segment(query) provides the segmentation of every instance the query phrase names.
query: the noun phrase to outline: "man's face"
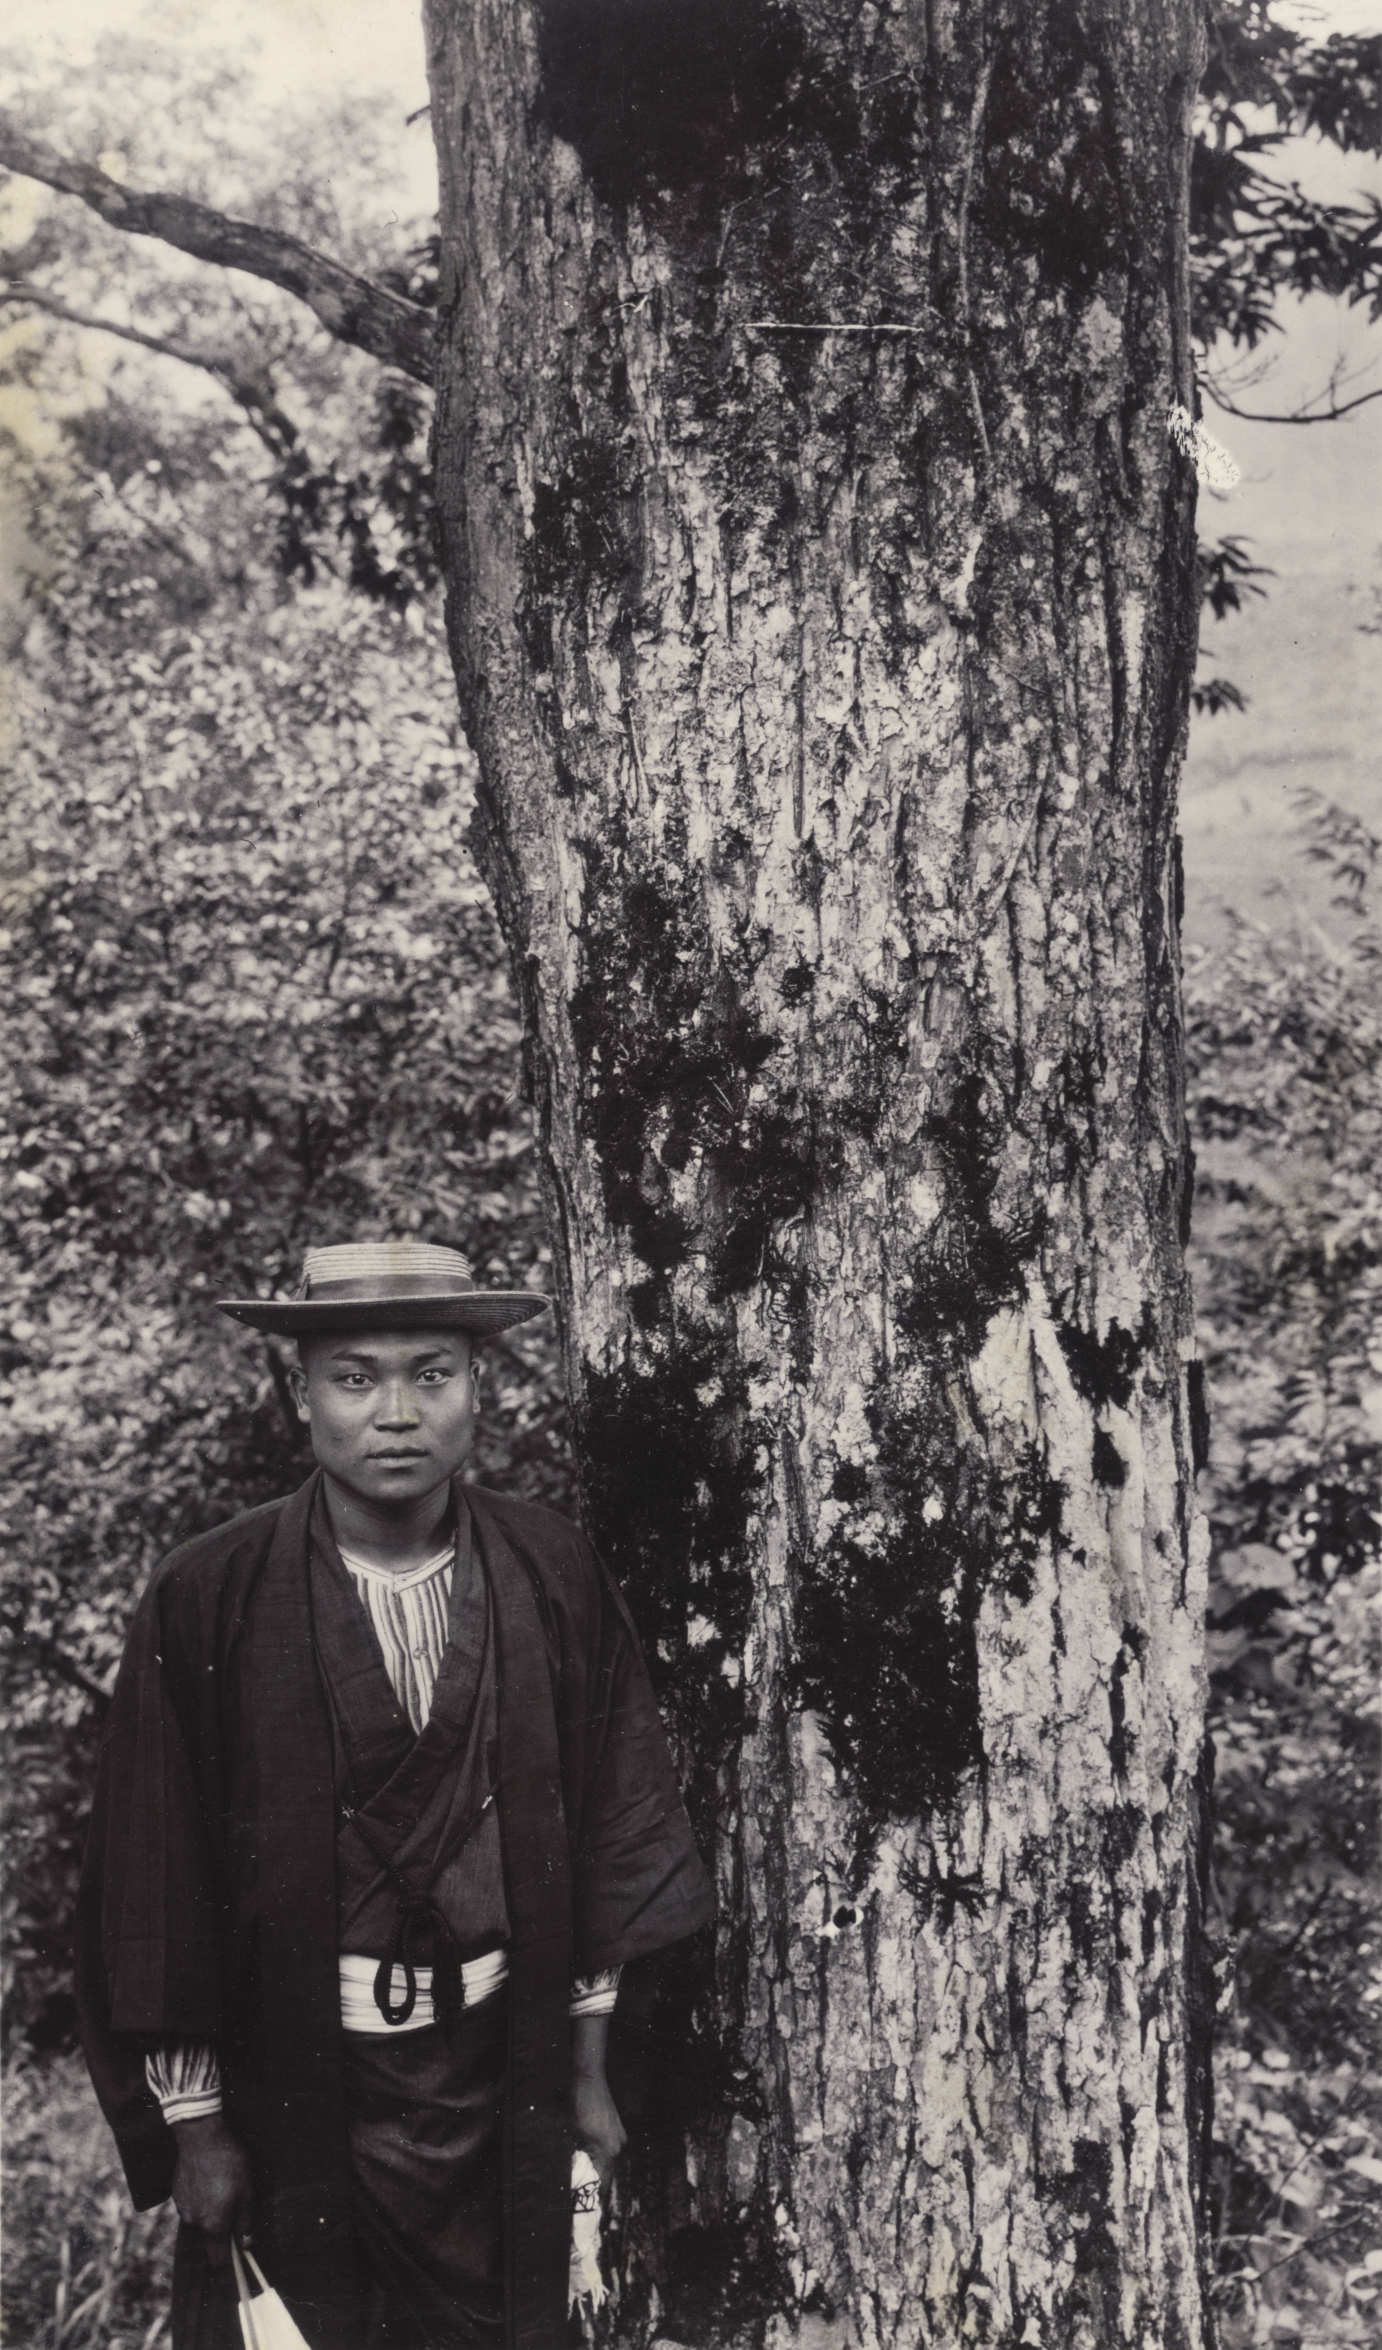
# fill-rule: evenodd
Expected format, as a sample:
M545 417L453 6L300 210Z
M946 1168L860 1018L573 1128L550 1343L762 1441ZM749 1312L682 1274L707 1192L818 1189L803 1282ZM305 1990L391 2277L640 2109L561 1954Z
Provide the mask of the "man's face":
M302 1368L290 1374L300 1416L309 1426L317 1462L347 1491L371 1503L415 1502L451 1478L469 1455L473 1434L475 1383L469 1334L440 1330L343 1334L304 1342Z

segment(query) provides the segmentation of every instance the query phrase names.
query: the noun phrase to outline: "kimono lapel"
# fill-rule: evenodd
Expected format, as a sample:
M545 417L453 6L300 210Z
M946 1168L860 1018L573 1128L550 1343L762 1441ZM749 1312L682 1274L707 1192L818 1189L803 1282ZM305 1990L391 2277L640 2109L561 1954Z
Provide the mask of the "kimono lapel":
M313 1522L311 1579L314 1638L341 1740L348 1750L351 1793L394 1837L409 1835L471 1732L484 1726L473 1721L488 1661L491 1632L488 1586L475 1558L472 1524L468 1512L460 1510L448 1616L447 1644L434 1688L428 1721L416 1735L390 1681L371 1622L333 1540L324 1507L320 1503Z
M473 1521L467 1508L457 1507L457 1547L448 1618L448 1644L434 1688L431 1710L422 1736L425 1740L433 1721L453 1732L468 1728L480 1688L491 1632L489 1588L476 1556Z
M259 2126L262 2218L275 2277L312 2337L330 2342L333 2350L355 2350L362 2328L353 2252L338 1979L335 1862L336 1809L330 1720L314 1657L308 1571L309 1530L319 1474L285 1504L253 1600L247 1661L255 1753L262 2030L252 2092Z
M373 1628L332 1535L323 1494L318 1500L312 1517L310 1574L313 1641L340 1736L348 1749L355 1792L366 1802L404 1765L417 1744L416 1734L392 1687Z
M513 2350L550 2350L559 2336L569 2257L571 2151L569 2003L572 1953L571 1860L563 1805L552 1676L534 1586L492 1515L459 1484L457 1506L469 1510L494 1612L499 1709L499 1811L511 1932L510 2051L505 2130L506 2283Z

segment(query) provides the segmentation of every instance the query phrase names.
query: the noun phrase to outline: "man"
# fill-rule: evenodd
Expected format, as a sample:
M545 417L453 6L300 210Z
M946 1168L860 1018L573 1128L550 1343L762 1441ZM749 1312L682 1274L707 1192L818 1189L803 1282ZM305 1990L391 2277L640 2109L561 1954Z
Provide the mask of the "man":
M294 1391L319 1467L307 1486L175 1551L154 1577L133 1622L104 1740L79 1910L78 1993L86 2055L139 2208L173 2195L181 2218L174 2272L173 2350L239 2350L230 2237L247 2238L313 2350L552 2350L565 2339L573 2145L583 2144L606 2176L624 2135L604 2078L604 2044L620 1966L705 1925L711 1907L628 1612L578 1530L552 1512L459 1482L476 1411L472 1342L545 1308L531 1292L480 1291L457 1251L399 1241L313 1250L293 1301L222 1300L238 1321L299 1340Z

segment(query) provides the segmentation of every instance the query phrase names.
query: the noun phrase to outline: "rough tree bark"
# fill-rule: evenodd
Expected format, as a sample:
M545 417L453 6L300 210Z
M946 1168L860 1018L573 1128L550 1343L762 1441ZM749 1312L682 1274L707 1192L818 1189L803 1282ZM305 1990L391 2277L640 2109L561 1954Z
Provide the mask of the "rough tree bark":
M1175 798L1195 626L1192 478L1166 435L1171 404L1193 405L1184 259L1188 114L1200 60L1194 0L426 0L443 210L436 458L456 672L482 775L482 848L526 1002L587 1508L651 1638L717 1864L723 1918L702 2016L705 2095L680 2114L670 2176L644 2171L627 2235L623 2332L700 2343L1179 2345L1207 2340L1196 2239L1204 2097L1197 1965L1204 1539L1192 1509L1192 1327L1181 1251L1191 1172L1181 1106Z

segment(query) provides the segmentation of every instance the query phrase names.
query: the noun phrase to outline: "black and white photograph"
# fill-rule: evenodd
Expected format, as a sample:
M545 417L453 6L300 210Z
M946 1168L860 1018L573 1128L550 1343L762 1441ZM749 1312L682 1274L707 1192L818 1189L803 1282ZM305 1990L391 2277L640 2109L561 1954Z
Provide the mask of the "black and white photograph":
M0 764L4 805L0 1699L5 1894L0 2336L6 2350L1353 2350L1382 2332L1382 0L18 0L0 32Z

